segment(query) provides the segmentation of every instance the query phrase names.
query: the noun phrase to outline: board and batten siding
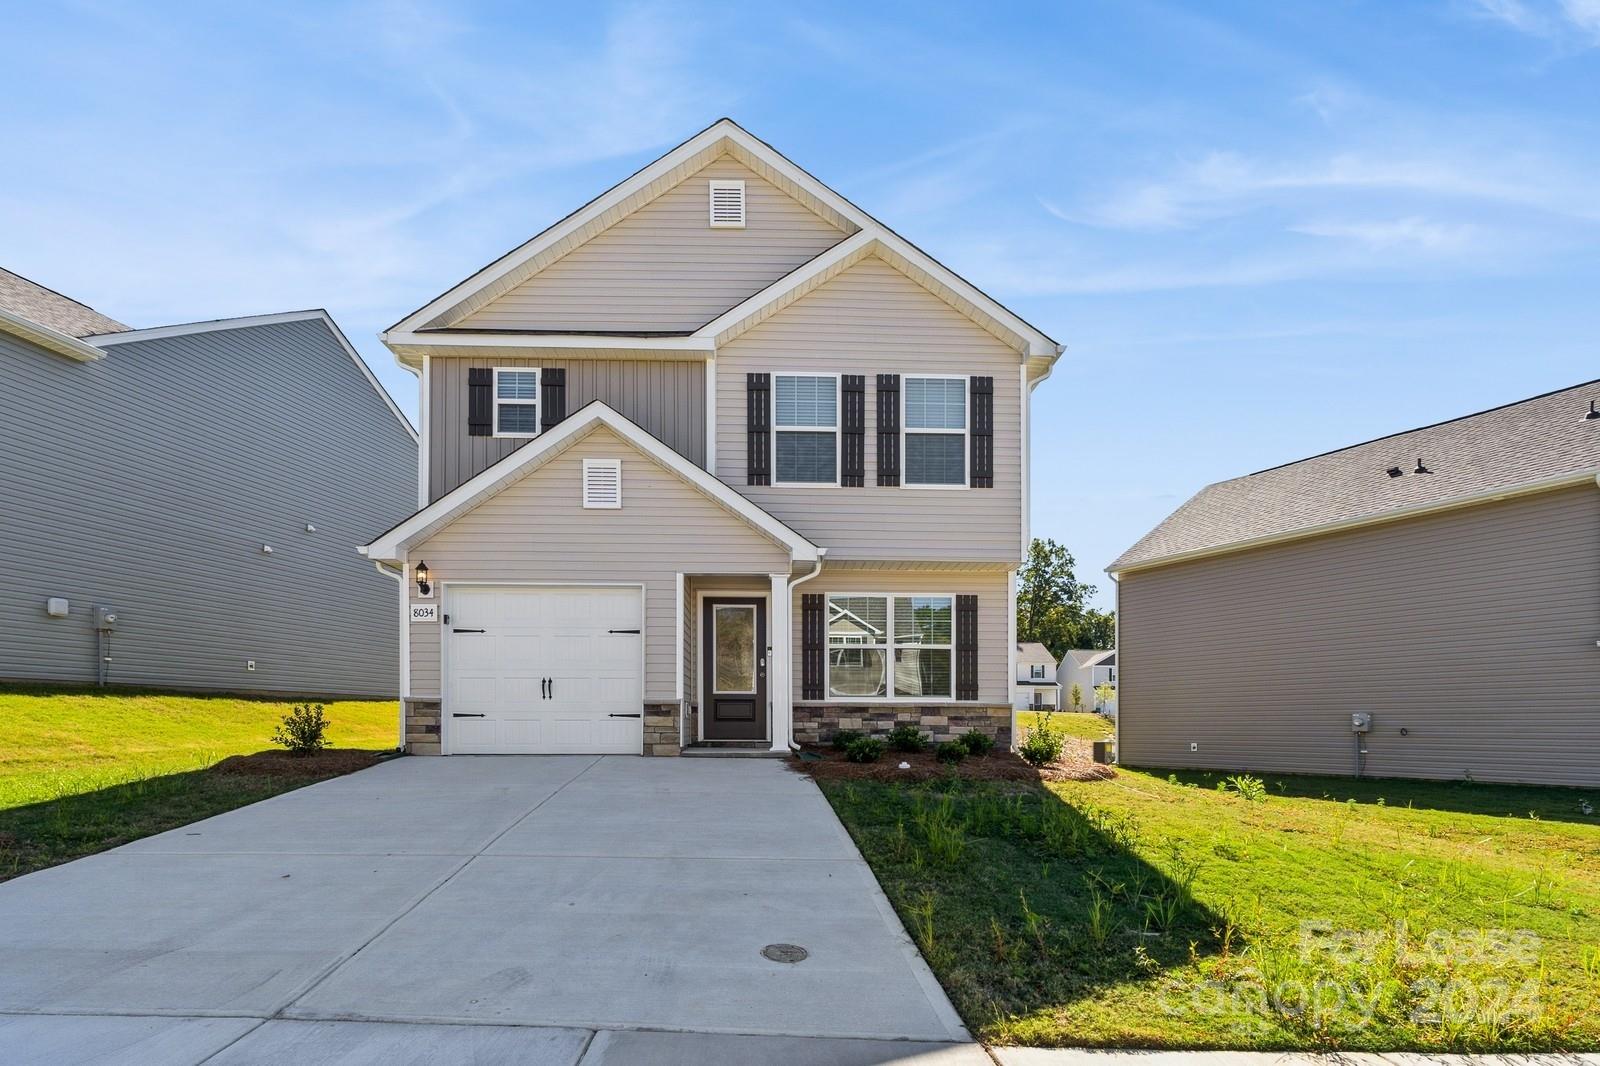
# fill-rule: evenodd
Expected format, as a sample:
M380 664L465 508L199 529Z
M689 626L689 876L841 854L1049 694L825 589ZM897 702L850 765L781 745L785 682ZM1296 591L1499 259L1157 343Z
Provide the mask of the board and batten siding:
M410 562L425 560L437 582L485 582L637 584L645 588L645 700L670 701L677 696L677 573L728 574L789 573L789 552L605 429L599 428L408 552ZM411 623L410 696L439 697L441 623ZM622 460L622 508L613 510L582 508L582 459L615 458Z
M717 351L717 475L726 483L830 552L829 559L895 559L913 561L1018 562L1021 550L1021 415L1020 354L877 257L862 261ZM857 488L812 488L746 484L746 373L788 371L863 374L866 378L865 486ZM994 486L988 489L876 485L876 374L910 375L986 375L994 377Z
M398 677L397 587L355 549L414 510L417 444L321 320L300 320L128 342L110 346L101 360L78 363L1 335L0 462L0 552L8 572L0 601L0 677L90 683L96 679L95 607L117 608L108 679L118 685L322 695L394 696ZM68 617L47 617L48 597L69 599Z
M1131 765L1347 775L1357 768L1350 714L1362 710L1373 715L1366 775L1600 786L1600 493L1591 485L1530 495L1288 543L1123 574L1119 591L1119 759Z
M792 656L793 701L797 704L857 704L878 703L926 706L936 702L911 698L887 701L862 701L840 698L807 701L802 698L803 669L801 632L802 594L872 592L891 594L929 594L976 595L978 599L978 636L979 703L1007 706L1012 702L1012 679L1010 674L1009 573L1004 571L877 570L856 568L832 570L825 567L817 577L796 587L791 608L794 625Z
M471 436L468 432L468 370L473 367L518 367L566 369L566 410L569 415L595 399L601 400L695 464L705 467L705 363L698 360L637 360L543 357L489 357L472 359L451 357L429 360L430 399L430 502L527 444L530 439Z
M519 329L692 331L764 288L849 235L728 155L723 156L453 326L465 329ZM736 179L745 181L747 222L745 228L713 228L709 225L708 184L711 179Z

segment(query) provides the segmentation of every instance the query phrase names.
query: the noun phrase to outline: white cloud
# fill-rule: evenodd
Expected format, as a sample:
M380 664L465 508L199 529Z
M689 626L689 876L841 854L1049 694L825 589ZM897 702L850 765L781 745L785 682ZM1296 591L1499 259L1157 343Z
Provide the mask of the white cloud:
M1289 227L1292 232L1318 237L1350 241L1375 249L1410 249L1433 253L1463 251L1473 244L1480 232L1474 225L1441 223L1416 216L1387 220L1342 221L1328 220L1302 222Z
M1523 0L1472 0L1472 13L1493 20L1527 35L1551 39L1569 37L1576 33L1588 45L1600 45L1600 0L1558 0L1537 6Z

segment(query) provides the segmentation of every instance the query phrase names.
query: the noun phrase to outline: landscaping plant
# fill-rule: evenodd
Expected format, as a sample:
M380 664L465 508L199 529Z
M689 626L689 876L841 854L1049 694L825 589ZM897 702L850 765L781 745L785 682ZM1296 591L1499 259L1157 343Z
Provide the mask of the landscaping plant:
M960 740L952 740L939 743L935 749L935 754L938 761L952 766L960 763L969 753L966 744Z
M1047 711L1040 718L1037 726L1029 731L1018 751L1022 758L1034 767L1042 767L1058 760L1061 756L1064 746L1064 737L1051 728L1051 713Z
M312 755L331 746L325 735L329 724L321 704L312 705L300 704L283 717L272 738L273 742L285 748L291 755L298 756Z
M968 754L975 757L987 756L995 747L995 741L993 737L976 729L971 729L961 737L959 742L963 744Z
M831 740L831 747L836 751L845 751L852 742L865 736L861 731L848 729L839 729L834 734Z
M847 759L852 762L859 763L872 763L877 761L884 753L886 747L883 740L873 737L861 736L850 742L844 750Z
M886 738L889 748L900 752L915 753L924 751L928 746L928 739L913 723L899 723L891 729Z

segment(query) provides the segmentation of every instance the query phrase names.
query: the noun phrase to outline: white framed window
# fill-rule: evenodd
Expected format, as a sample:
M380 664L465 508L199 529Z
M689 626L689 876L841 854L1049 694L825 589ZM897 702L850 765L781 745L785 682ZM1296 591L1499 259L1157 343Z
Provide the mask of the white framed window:
M622 503L621 459L584 458L582 462L583 494L582 506L586 509L621 509Z
M710 179L708 189L709 205L709 225L714 228L744 228L746 224L745 182L741 180L728 180Z
M773 484L830 487L838 485L839 461L839 376L835 374L776 374L772 391L774 444Z
M869 700L915 699L920 700L952 700L954 693L954 595L940 594L837 593L826 596L827 692L830 699Z
M1031 679L1045 679L1045 666L1041 664L1031 664Z
M902 461L904 470L902 484L910 486L967 487L968 379L956 376L907 376L902 384Z
M522 438L537 436L539 430L539 371L534 368L498 368L494 368L494 436Z

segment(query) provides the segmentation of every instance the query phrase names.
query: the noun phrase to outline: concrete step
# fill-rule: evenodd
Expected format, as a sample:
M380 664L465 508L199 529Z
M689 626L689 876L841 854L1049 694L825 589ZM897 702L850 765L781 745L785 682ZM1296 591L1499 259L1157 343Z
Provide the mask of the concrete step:
M785 758L785 753L771 751L768 742L724 742L693 744L682 749L681 755L685 757L710 758Z

